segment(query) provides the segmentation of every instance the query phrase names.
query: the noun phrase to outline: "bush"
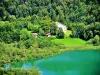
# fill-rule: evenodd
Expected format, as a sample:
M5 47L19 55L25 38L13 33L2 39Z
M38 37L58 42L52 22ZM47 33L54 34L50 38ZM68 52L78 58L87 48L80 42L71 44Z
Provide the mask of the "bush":
M28 39L24 41L22 40L17 43L17 48L20 48L25 47L27 49L31 47L31 45L32 47L34 43L34 39L33 38L29 38L31 39Z
M39 34L37 35L41 36L44 36L45 35L44 31L40 28L39 30Z
M24 44L27 49L31 47L32 46L34 42L33 39L30 39L26 40Z
M13 69L15 70L9 69L7 70L0 68L0 75L40 75L39 71L38 70L38 69L35 70L34 68L28 69L21 69L23 70L17 69Z
M91 39L86 42L88 44L93 44L94 39Z
M57 32L56 37L60 39L63 38L64 38L64 33L62 29L63 28L59 28Z
M98 35L97 34L94 38L93 44L96 45L96 46L100 44L100 39Z
M38 47L40 48L49 47L53 46L53 44L51 40L50 41L48 37L39 37L38 40Z
M55 26L55 23L52 23L50 27L50 31L51 35L56 35L57 29L58 28L56 24Z
M100 39L98 35L97 34L94 38L87 41L87 44L92 44L96 46L100 45Z

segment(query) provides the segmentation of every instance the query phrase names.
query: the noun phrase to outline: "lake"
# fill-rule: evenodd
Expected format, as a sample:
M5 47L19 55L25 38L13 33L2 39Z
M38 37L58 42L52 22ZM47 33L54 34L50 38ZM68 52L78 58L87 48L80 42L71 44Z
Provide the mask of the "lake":
M15 68L26 69L30 68L34 66L34 68L39 68L39 69L41 73L41 75L100 75L100 50L74 50L76 51L71 51L62 53L58 55L52 57L46 58L39 60L35 61L31 60L22 62L13 62L15 63L5 65L5 69L10 68L8 67Z

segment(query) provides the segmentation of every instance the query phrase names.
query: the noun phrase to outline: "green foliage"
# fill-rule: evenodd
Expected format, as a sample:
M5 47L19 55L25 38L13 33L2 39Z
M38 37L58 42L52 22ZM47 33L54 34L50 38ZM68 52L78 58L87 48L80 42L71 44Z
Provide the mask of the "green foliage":
M39 37L38 40L38 47L40 48L49 47L53 46L53 42L52 44L51 39L50 41L48 37Z
M92 38L96 35L99 35L100 37L100 28L99 30L100 26L99 24L100 24L99 22L96 22L88 25L83 24L85 23L77 23L73 24L72 22L72 26L71 30L72 28L72 33L71 37L76 37L86 40L88 40Z
M95 37L87 41L87 44L94 44L92 45L96 46L100 45L100 38L97 34Z
M94 43L93 41L94 45L99 45L100 43L100 39L98 35L97 34L94 38Z
M71 37L83 38L83 35L85 31L85 24L83 23L75 23L72 27L72 33Z
M12 22L15 21L16 21L16 19L15 15L9 15L9 16L8 20Z
M11 23L7 21L6 22L2 22L1 20L0 24L1 22L0 29L0 40L5 42L10 43L12 42L12 37L14 30L14 28Z
M6 8L0 7L0 18L1 20L5 20L6 19L8 15L6 10L4 9Z
M62 29L63 28L59 28L57 32L56 37L60 39L64 38L64 33Z
M0 56L1 54L0 59L0 67L8 63L10 63L14 61L16 61L16 62L25 60L30 59L34 59L32 60L43 58L54 55L58 54L60 51L58 47L54 46L52 42L51 42L49 38L47 40L47 37L43 38L45 37L41 37L39 38L38 39L38 43L37 43L39 47L42 47L40 48L36 48L32 47L28 49L27 49L22 46L20 47L22 48L17 48L16 49L17 43L10 44L6 44L2 42L0 42ZM48 53L47 51L48 49ZM20 43L21 45L21 42Z
M44 31L46 33L50 32L51 19L48 17L44 17L43 19L45 20L40 21L40 26Z
M62 1L60 0L1 0L0 3L0 56L0 66L10 62L15 61L23 60L29 58L31 58L36 59L46 57L50 55L54 55L57 51L52 51L51 49L47 51L48 48L44 50L42 50L42 49L46 47L52 47L53 44L49 38L43 36L45 36L46 33L50 33L55 36L56 32L57 32L57 38L64 38L64 34L61 28L57 31L56 25L52 22L55 21L59 21L65 24L67 24L68 30L69 28L72 32L72 33L71 37L76 38L80 38L86 40L93 39L88 43L91 43L95 45L99 45L100 43L100 14L100 1L98 0L66 0L68 1L64 0ZM34 38L32 35L33 31L35 33L39 33L39 35L37 39L35 41ZM35 50L34 44L38 44L39 48L43 48L41 49L37 50L37 49ZM22 73L23 74L25 75L26 74L26 70L24 74L20 70L18 74ZM15 75L11 72L9 74L11 75L11 74ZM4 74L8 75L8 73ZM32 74L33 75L31 72L30 75ZM42 36L44 37L40 37L41 36Z
M19 48L25 47L27 49L33 46L34 42L34 39L28 39L24 41L19 41L17 45L18 49Z
M41 27L44 32L45 33L46 33L50 32L55 34L55 31L52 30L55 28L51 27L50 27L52 19L54 21L59 21L65 24L67 24L69 30L70 28L73 32L72 37L78 37L85 40L89 40L90 39L96 35L100 35L100 29L99 31L100 21L100 5L98 0L94 1L87 0L75 1L73 0L69 1L63 0L65 1L57 0L59 1L53 0L46 0L48 1L42 0L24 0L18 1L6 0L2 0L0 3L0 20L9 21L10 21L12 25L9 26L14 26L15 32L15 33L7 32L2 33L1 36L2 38L0 40L2 40L8 43L15 41L19 41L19 33L16 33L18 31L20 32L21 29L26 28L30 31L35 32L39 32L39 28ZM15 34L17 34L18 39L14 40L15 36L16 38ZM91 30L90 28L93 23L94 25ZM7 37L7 39L3 38L6 37ZM19 28L18 29L18 30L15 29ZM13 38L13 39L11 38L12 36Z
M20 40L25 40L29 39L32 35L27 29L22 29L20 32Z
M0 3L0 12L1 10L0 14L1 12L0 16L1 20L7 20L9 19L8 15L14 15L18 18L21 17L25 17L30 16L37 15L41 17L50 16L48 17L55 21L58 20L56 21L66 22L64 21L77 22L85 22L85 20L88 24L91 23L92 23L96 21L98 22L100 21L99 10L100 12L99 4L100 6L99 0L94 1L92 0L93 1L87 0L75 1L73 0L69 1L63 0L65 1L57 0L59 1L53 0L46 0L48 1L42 0L28 0L28 1L26 0L22 1L24 0L18 1L6 0L2 0Z
M54 21L58 20L56 19L57 15L56 17L56 11L52 9L51 12L51 19Z
M23 70L17 69L13 69L15 70L9 69L7 70L0 68L0 75L40 75L39 71L38 70L38 69L35 70L34 68L28 69L21 69Z
M40 25L34 25L30 23L29 25L28 23L28 30L29 30L35 33L39 31L39 29Z
M45 35L44 31L40 28L39 30L39 34L37 35L41 36L44 36Z
M93 44L94 39L90 39L85 43L89 44Z
M19 48L24 47L29 48L33 45L34 41L34 39L32 38L34 38L31 33L31 32L26 29L22 29L20 32L20 41L17 47Z
M56 35L56 34L58 27L57 29L57 25L54 24L56 23L52 23L50 27L50 31L51 35Z

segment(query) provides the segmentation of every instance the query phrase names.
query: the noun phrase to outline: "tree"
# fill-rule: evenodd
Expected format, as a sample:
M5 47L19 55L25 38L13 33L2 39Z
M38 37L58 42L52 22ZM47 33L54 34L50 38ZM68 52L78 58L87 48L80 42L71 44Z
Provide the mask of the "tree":
M39 30L40 25L35 25L37 24L34 25L30 22L28 22L28 30L33 31L31 32L37 33Z
M63 28L59 28L57 32L56 37L60 39L63 38L64 38L64 33L62 29Z
M93 32L91 31L89 31L89 39L92 38L93 38Z
M51 19L54 21L56 21L56 14L55 10L52 9L51 12Z
M23 4L17 6L19 7L15 10L18 10L16 12L16 16L19 17L24 17L29 16L29 13L27 5Z
M31 47L32 45L33 47L34 41L33 39L29 39L25 41L24 40L24 44L27 49Z
M0 7L0 16L1 20L6 20L6 19L8 15L6 10L4 9L6 8Z
M39 30L39 34L37 35L41 36L44 36L45 35L44 31L40 28Z
M47 17L44 17L42 21L41 19L40 26L44 31L46 33L50 32L51 19Z
M94 40L93 44L95 45L99 45L100 43L100 39L98 35L97 34L94 38Z
M85 32L86 28L84 23L74 23L72 27L72 33L71 37L81 38L82 39L86 38L86 33Z
M49 47L53 46L53 44L51 40L47 37L40 37L42 36L38 37L38 47L40 48Z
M9 15L9 16L8 20L11 21L15 21L16 19L15 15Z
M59 13L59 21L63 23L64 23L64 15L63 11L60 10Z
M51 35L56 35L57 29L58 29L57 26L57 24L56 26L54 22L53 22L50 27L50 31Z
M31 38L31 33L25 28L21 30L20 33L20 40L24 40L23 41L28 39Z
M12 38L14 32L14 28L10 22L6 21L7 22L2 23L4 22L1 22L0 29L0 42L1 40L7 43L11 43L13 41Z

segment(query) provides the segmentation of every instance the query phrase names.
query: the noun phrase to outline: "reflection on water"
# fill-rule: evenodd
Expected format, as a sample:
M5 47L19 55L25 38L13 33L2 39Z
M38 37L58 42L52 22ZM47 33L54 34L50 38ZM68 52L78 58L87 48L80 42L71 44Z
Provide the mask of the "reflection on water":
M86 50L88 51L84 50L86 51L78 51L66 52L59 55L48 58L43 59L35 61L35 62L31 60L32 61L17 62L16 62L12 64L5 65L5 67L6 69L10 67L13 68L27 69L32 67L34 66L35 68L39 68L39 69L41 73L41 75L100 75L100 66L99 68L100 62L100 51L96 50Z

